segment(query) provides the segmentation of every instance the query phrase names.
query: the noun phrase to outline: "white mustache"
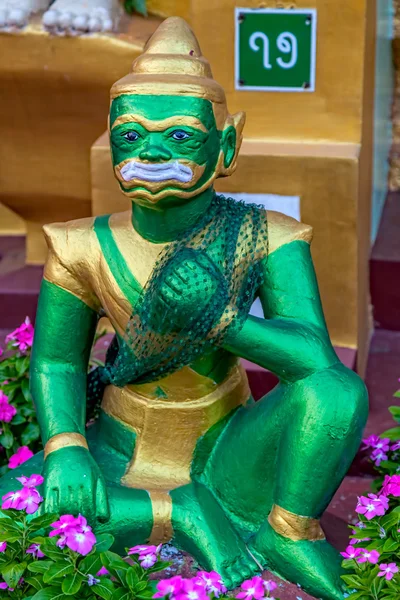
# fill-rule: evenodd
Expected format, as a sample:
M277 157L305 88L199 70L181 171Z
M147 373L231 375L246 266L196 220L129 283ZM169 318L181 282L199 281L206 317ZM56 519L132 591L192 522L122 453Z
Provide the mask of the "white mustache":
M191 181L193 174L192 169L185 165L181 164L177 161L165 163L145 163L133 160L124 165L121 169L120 172L123 179L128 182L134 179L139 179L150 182L159 182L173 179L185 183Z

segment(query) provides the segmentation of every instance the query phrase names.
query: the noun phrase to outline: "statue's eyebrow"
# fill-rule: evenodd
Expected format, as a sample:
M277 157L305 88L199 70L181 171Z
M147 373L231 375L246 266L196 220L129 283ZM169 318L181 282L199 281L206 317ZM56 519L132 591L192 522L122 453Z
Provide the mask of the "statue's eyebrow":
M142 125L147 131L163 131L171 127L187 126L196 128L208 134L208 130L202 122L198 118L185 115L178 115L158 120L152 120L136 114L126 114L116 118L111 128L112 129L119 125L129 123L136 123Z

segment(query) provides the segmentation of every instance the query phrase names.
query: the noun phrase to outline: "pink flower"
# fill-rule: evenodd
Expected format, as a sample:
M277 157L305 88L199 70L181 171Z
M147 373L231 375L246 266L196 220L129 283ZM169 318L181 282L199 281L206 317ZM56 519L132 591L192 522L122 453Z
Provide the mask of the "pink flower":
M274 581L270 580L264 580L263 583L264 587L269 594L277 588L277 585Z
M354 559L360 555L361 551L360 549L352 547L350 544L346 549L346 550L347 551L339 553L346 559Z
M265 590L262 578L258 576L256 576L251 579L244 581L241 586L242 591L235 595L239 599L250 600L252 599L257 600L264 597Z
M0 582L0 588L1 590L5 590L9 589L7 583L5 582Z
M371 455L371 459L375 462L376 466L380 465L382 461L388 460L388 455L382 450L377 448L373 451Z
M357 562L359 563L363 563L368 562L372 564L377 564L379 560L380 554L378 551L374 550L368 551L364 549L360 549L361 551L361 555L357 558Z
M20 498L16 506L16 510L25 510L27 514L34 514L37 510L40 504L43 500L38 491L34 488L22 488L20 495Z
M376 516L383 516L388 508L388 500L386 496L379 496L372 494L368 494L368 497L361 496L358 500L358 503L356 508L356 512L365 516L367 520L370 520Z
M33 474L35 475L31 475L28 479L26 476L22 476L18 478L15 479L24 485L22 486L29 488L33 488L37 486L42 485L44 481L44 479L41 475L37 474Z
M3 502L2 503L1 508L4 510L12 509L16 509L17 506L21 498L21 494L22 490L17 490L19 491L13 491L9 492L2 497Z
M7 547L7 542L4 542L0 543L0 553L6 552L5 551Z
M31 347L33 343L34 329L30 321L29 317L26 317L25 322L23 323L16 329L6 337L5 341L6 343L13 342L12 346L17 347L21 352L25 352L29 348Z
M65 535L61 535L57 541L56 543L57 547L62 548L63 548L66 546L67 542L67 536Z
M96 576L104 576L109 574L109 571L103 566L96 574Z
M66 535L66 545L72 550L78 553L83 556L85 556L90 553L92 549L96 542L96 538L90 527L89 530L83 531L79 529L68 531Z
M399 568L397 567L396 563L391 563L387 564L383 564L379 565L380 572L376 575L379 577L383 577L384 576L386 580L390 580L393 578L394 574L398 572Z
M148 553L147 554L139 556L139 560L142 567L146 569L152 567L157 561L157 554Z
M8 466L11 470L16 468L28 460L33 456L33 453L27 446L23 446L18 449L16 453L10 457Z
M78 524L78 520L72 515L64 515L60 517L60 520L55 522L50 525L54 530L49 533L49 537L53 537L57 535L61 535L64 534L65 530L70 527L75 526L73 525Z
M163 598L166 596L176 596L182 589L183 584L183 580L181 576L175 576L169 579L163 579L158 582L156 587L158 591L154 594L153 598Z
M39 544L32 544L26 551L27 554L30 554L34 556L32 557L39 559L39 558L43 558L45 555L41 552Z
M400 441L397 442L391 446L390 450L392 451L396 451L400 449Z
M16 408L8 403L8 396L4 394L4 392L0 390L0 421L6 422L10 422L17 412Z
M364 445L362 449L372 448L376 448L380 440L380 437L376 435L372 435L367 438L362 440L362 441Z
M137 554L141 556L145 556L147 554L158 554L162 546L161 543L159 546L151 545L138 545L133 547L128 550L128 555Z
M178 600L209 600L206 592L205 588L197 583L195 578L191 579L182 579L182 586L180 591L175 598Z
M355 545L361 542L370 541L370 538L364 538L360 539L351 539L349 543L351 545Z
M0 358L3 354L3 350L0 346Z
M395 497L400 497L400 475L396 475L390 476L387 475L384 480L382 489L382 493L386 495L391 495Z
M213 571L209 572L203 571L199 571L195 579L199 585L203 585L203 586L208 594L213 594L217 597L219 597L220 593L226 593L227 589L224 585L221 576L217 572Z

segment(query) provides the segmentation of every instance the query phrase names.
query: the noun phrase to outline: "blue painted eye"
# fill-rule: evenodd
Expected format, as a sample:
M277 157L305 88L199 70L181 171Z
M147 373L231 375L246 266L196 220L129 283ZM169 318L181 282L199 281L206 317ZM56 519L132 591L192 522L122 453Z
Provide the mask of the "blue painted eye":
M182 130L176 130L170 134L170 138L171 136L174 140L181 141L189 138L190 136L189 134Z
M126 140L130 142L134 142L138 140L140 136L136 131L130 131L123 135L123 136Z

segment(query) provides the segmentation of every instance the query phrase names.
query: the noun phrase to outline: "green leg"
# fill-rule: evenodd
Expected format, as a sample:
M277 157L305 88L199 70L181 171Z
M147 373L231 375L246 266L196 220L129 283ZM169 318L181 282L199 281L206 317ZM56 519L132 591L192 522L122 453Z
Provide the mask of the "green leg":
M239 530L245 535L255 534L250 543L251 550L262 563L282 576L301 585L312 594L327 600L342 599L340 588L340 560L337 552L325 541L292 541L276 533L268 523L267 518L273 503L300 516L319 518L327 506L346 473L358 448L367 417L368 405L365 387L359 378L340 363L298 382L280 386L263 399L236 414L219 440L202 478L214 492Z
M191 554L204 569L209 571L214 570L220 574L226 586L230 589L235 587L258 571L259 567L248 551L243 541L235 531L221 507L211 492L202 484L196 482L174 490L170 492L172 500L172 523L174 532L173 543L179 548Z

